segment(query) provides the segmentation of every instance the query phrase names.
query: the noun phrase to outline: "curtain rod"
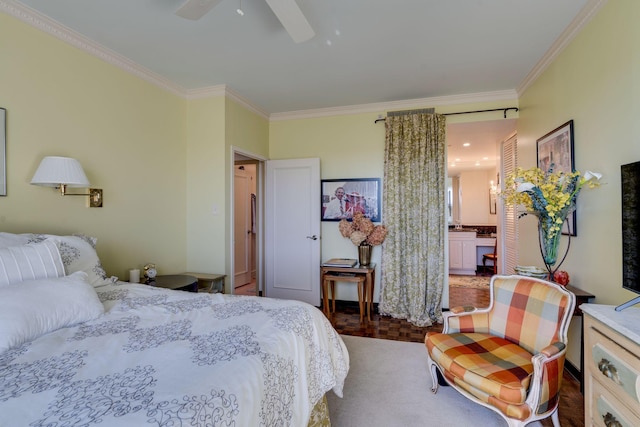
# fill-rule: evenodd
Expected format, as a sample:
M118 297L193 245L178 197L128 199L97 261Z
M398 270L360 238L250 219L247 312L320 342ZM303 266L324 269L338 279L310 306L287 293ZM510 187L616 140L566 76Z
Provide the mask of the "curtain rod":
M516 107L509 107L505 108L499 108L493 109L479 110L462 112L446 113L442 114L445 116L452 115L469 114L476 113L490 112L499 111L503 111L504 117L506 119L508 109L509 110L513 110L518 111L520 110ZM383 118L378 118L380 119L376 119L374 123L377 123L381 121L385 121L387 119Z

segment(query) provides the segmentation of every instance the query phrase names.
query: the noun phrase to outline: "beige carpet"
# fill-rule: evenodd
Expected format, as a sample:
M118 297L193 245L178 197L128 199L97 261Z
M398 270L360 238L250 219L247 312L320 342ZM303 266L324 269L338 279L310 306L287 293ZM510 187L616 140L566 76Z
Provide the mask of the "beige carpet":
M346 380L343 399L339 398L332 392L327 393L332 427L467 427L475 426L492 427L502 427L508 424L492 411L469 401L450 387L440 387L436 395L430 391L431 377L427 370L426 350L423 344L350 336L342 336L349 351L350 359L350 370Z
M461 275L453 275L449 274L449 287L458 287L480 289L488 289L491 277L489 276L483 276Z

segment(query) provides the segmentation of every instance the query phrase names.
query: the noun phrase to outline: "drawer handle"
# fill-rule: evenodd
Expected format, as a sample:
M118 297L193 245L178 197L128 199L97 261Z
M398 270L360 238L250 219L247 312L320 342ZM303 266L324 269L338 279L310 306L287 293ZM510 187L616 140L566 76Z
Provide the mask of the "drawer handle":
M603 417L604 423L606 427L623 427L622 425L611 413L607 412L607 414L603 415Z
M603 358L598 364L598 368L602 374L609 378L617 384L622 385L622 383L619 378L616 367L608 360Z

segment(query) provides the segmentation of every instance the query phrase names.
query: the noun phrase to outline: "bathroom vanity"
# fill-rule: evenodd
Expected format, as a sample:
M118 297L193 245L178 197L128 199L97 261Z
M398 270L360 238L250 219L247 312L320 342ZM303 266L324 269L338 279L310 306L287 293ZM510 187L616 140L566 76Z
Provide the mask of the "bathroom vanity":
M476 228L463 227L461 228L450 228L448 233L449 239L449 274L470 275L475 275L478 266L482 264L482 256L487 253L493 253L496 240L495 233L486 233L487 230L480 230Z

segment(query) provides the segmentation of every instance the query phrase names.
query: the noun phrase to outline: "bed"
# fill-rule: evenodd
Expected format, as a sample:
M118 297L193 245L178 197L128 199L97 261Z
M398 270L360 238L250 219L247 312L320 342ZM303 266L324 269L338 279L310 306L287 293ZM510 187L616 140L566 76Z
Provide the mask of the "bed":
M302 302L257 297L175 291L119 281L105 274L95 250L95 239L82 236L0 233L0 425L51 426L300 426L329 424L325 393L331 391L340 396L349 367L349 355L340 337L317 308Z

